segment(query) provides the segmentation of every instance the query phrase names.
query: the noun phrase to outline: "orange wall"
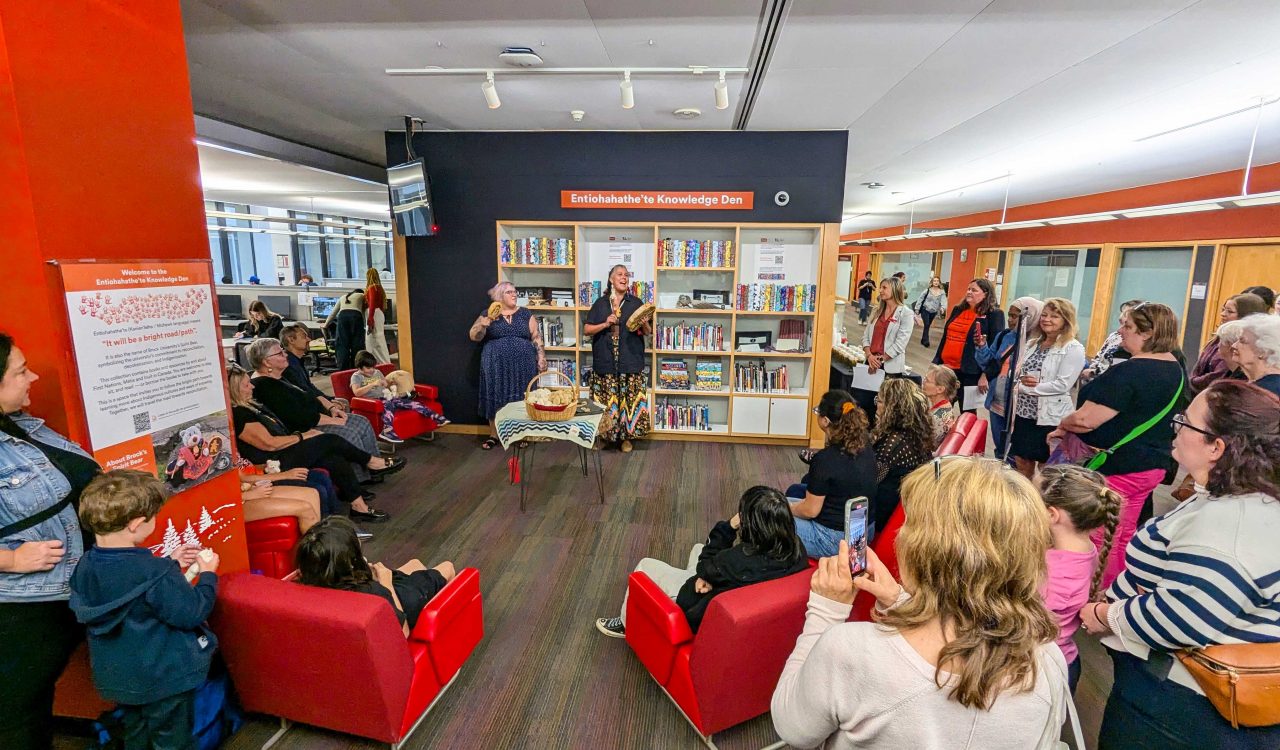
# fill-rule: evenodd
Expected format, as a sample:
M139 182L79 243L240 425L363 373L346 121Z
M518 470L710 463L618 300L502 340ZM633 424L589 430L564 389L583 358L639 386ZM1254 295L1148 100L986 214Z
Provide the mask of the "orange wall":
M0 213L2 270L0 274L0 329L12 334L42 380L34 386L31 411L80 443L86 443L87 432L71 357L66 315L50 260L90 259L111 260L203 259L209 256L180 9L177 0L64 0L60 2L0 0ZM229 473L179 494L166 507L161 520L172 516L179 527L202 506L238 501L238 480ZM239 518L233 548L221 549L224 571L248 566Z
M1273 205L1167 216L990 232L986 236L921 238L874 244L869 249L897 252L970 247L969 268L961 275L955 265L952 280L973 272L973 247L1028 247L1062 245L1098 246L1104 243L1130 243L1280 236L1280 205ZM1237 195L1240 191L1243 170L1234 171L1024 206L1010 207L1006 221L1012 222ZM926 222L913 228L955 228L1000 222L999 210ZM1280 163L1255 167L1250 178L1250 193L1280 190ZM905 225L843 235L842 241L897 235L905 232ZM864 249L868 246L846 246L841 250ZM953 259L959 265L958 251Z

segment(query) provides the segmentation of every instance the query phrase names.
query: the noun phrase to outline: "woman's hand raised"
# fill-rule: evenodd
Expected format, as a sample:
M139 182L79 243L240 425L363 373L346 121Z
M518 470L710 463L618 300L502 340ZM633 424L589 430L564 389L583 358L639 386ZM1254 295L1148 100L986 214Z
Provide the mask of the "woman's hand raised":
M872 549L868 548L866 552L867 562L867 569L865 573L852 580L852 585L855 589L868 592L875 598L882 609L887 609L896 603L902 591L902 587L894 578L888 569L878 557ZM842 553L847 552L842 541ZM845 569L847 574L848 568L846 560Z
M846 541L842 540L839 545L839 552L837 556L822 558L811 580L811 591L827 599L846 604L851 604L855 594L855 584L849 568L849 549Z

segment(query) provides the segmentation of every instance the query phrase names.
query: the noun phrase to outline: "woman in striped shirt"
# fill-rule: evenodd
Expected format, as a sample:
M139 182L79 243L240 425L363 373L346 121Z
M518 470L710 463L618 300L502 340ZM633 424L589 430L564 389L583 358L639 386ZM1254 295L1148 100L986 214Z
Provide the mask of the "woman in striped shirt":
M1280 641L1280 483L1280 399L1255 385L1219 379L1196 397L1184 415L1175 416L1174 458L1195 480L1196 494L1171 511L1148 522L1131 540L1126 556L1126 567L1107 592L1108 601L1086 606L1081 614L1086 631L1103 636L1113 659L1115 681L1105 710L1098 749L1280 748L1280 726L1234 729L1219 715L1173 652L1191 646Z

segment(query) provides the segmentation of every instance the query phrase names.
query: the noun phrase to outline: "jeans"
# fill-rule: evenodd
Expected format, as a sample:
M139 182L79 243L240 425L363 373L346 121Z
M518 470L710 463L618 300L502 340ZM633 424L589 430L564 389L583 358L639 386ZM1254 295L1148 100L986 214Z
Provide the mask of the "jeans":
M1002 459L1004 455L1006 434L1007 426L1005 416L993 412L989 412L988 417L991 438L994 446L994 456L998 459ZM1012 465L1012 457L1010 457L1009 465Z
M1188 688L1168 680L1160 681L1145 669L1143 661L1130 654L1112 651L1114 682L1104 713L1098 743L1098 750L1203 750L1210 748L1229 750L1272 750L1280 746L1280 726L1233 729L1205 697Z
M935 312L930 312L926 310L922 309L920 315L922 322L922 329L921 344L927 347L932 345L929 340L930 336L932 323L939 313Z
M188 750L195 747L193 733L195 701L195 691L193 690L143 705L121 706L124 747L128 750Z
M859 298L858 300L859 314L859 319L860 323L865 324L869 313L869 304L868 300Z
M811 558L819 558L833 556L838 554L838 544L845 537L842 531L831 529L813 520L795 517L794 521L797 534L803 543L807 556ZM797 501L804 499L807 494L807 486L802 483L797 483L788 487L785 494L788 499Z

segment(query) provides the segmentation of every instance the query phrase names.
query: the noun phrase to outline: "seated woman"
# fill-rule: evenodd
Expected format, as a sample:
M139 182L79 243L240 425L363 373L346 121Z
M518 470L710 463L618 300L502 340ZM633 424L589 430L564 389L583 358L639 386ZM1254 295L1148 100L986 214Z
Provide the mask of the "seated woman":
M241 456L255 464L264 464L270 460L279 461L282 469L305 468L323 468L328 472L342 501L350 504L352 517L360 520L381 521L389 517L387 513L369 506L351 464L363 465L374 476L390 475L404 468L404 459L385 458L364 452L337 436L310 430L305 432L289 430L273 412L253 399L255 384L244 370L235 364L227 367L228 387L232 406L232 417Z
M1067 676L1065 660L1055 642L1059 626L1040 598L1050 528L1044 506L1030 481L998 461L982 458L943 458L912 473L903 484L904 523L895 545L903 583L899 585L873 551L867 550L868 573L851 579L847 544L841 543L838 557L824 558L814 573L804 628L775 688L770 708L775 730L786 743L796 748L923 748L964 747L1003 750L1054 747L1063 722ZM846 622L857 589L876 598L876 622Z
M955 399L959 390L959 382L952 369L939 365L930 365L922 382L922 390L929 404L929 409L935 440L935 448L940 445L945 436L954 426L958 418L952 403Z
M248 319L240 327L234 338L254 338L258 337L279 338L283 326L283 318L266 307L264 303L259 300L255 300L249 304L248 313Z
M417 399L414 391L403 389L391 397L389 380L376 368L377 360L370 352L362 350L356 354L355 360L356 370L351 376L350 385L354 397L383 399L382 426L380 437L389 442L398 443L404 441L394 432L393 423L395 414L402 411L413 411L434 421L437 427L449 424L450 420L439 414Z
M792 522L786 498L774 488L755 485L740 497L738 513L729 520L717 522L705 543L694 545L684 569L652 558L643 558L634 570L645 573L684 610L690 629L696 633L711 599L725 591L786 576L807 568L807 559ZM595 620L596 628L605 635L617 638L625 637L627 599L624 594L620 616Z
M899 489L903 478L932 458L935 447L933 426L924 393L907 379L885 379L877 398L877 423L871 435L876 463L876 488L873 496L872 511L875 529L884 529L899 503Z
M1257 386L1221 378L1210 383L1174 421L1173 457L1194 480L1194 496L1143 525L1126 549L1127 564L1106 593L1106 601L1088 605L1082 611L1083 627L1102 637L1113 662L1114 681L1102 721L1098 745L1102 750L1145 748L1180 750L1191 748L1273 749L1280 746L1280 725L1234 728L1214 707L1194 677L1173 654L1181 649L1226 644L1276 644L1280 642L1280 549L1275 542L1280 520L1280 399Z
M254 374L256 399L274 413L290 431L317 430L340 437L357 448L372 455L378 455L377 438L366 417L347 413L338 408L327 412L318 399L281 378L288 364L283 346L277 339L261 338L247 348L247 357ZM367 477L358 465L355 472L362 479Z
M240 472L240 487L244 510L245 522L284 516L293 516L297 518L300 532L304 532L321 519L321 494L315 488L284 484L288 481L305 481L308 472L307 468L296 468L271 474L261 474Z
M796 529L809 558L833 555L844 533L844 504L848 499L863 496L874 499L877 490L876 469L876 454L870 445L866 415L845 390L832 390L825 394L813 411L826 436L826 446L810 458L810 470L799 483L790 487L787 492Z
M341 516L331 516L314 525L299 541L296 554L300 581L305 585L352 591L378 596L390 603L406 638L416 625L423 607L456 576L452 562L445 561L429 569L417 558L393 570L380 563L370 563L364 556L353 524Z

